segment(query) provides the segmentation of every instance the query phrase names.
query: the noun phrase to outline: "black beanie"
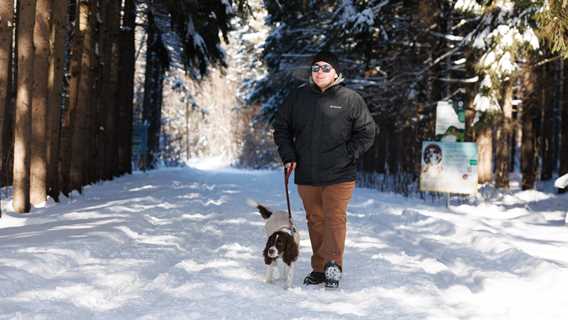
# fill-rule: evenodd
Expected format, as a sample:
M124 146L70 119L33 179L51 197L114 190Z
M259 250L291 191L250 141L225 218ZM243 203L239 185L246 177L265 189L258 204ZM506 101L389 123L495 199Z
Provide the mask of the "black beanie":
M333 67L338 75L341 73L338 60L335 54L332 53L328 51L322 51L313 56L311 64L312 65L320 61L326 62L327 63Z

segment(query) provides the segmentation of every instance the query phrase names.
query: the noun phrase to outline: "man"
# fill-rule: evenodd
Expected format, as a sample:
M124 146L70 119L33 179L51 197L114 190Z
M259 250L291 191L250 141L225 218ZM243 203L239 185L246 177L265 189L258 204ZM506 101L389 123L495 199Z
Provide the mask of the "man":
M304 279L304 284L308 285L325 283L325 287L338 288L343 268L343 257L346 233L346 210L355 186L356 170L356 161L373 143L375 135L375 124L362 97L354 91L341 85L343 78L340 71L337 57L329 52L321 52L312 57L310 82L293 90L279 110L274 121L274 136L280 156L288 171L295 170L295 181L305 209L313 255L311 259L312 272Z

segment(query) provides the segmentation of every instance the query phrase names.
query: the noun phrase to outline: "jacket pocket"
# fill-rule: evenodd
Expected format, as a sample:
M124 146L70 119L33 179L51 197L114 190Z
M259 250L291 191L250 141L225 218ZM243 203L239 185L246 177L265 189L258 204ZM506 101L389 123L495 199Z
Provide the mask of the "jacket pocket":
M349 154L345 143L341 143L334 148L326 152L322 153L320 158L321 164L321 168L325 170L334 169L338 169L343 168L350 165L352 161L352 157Z

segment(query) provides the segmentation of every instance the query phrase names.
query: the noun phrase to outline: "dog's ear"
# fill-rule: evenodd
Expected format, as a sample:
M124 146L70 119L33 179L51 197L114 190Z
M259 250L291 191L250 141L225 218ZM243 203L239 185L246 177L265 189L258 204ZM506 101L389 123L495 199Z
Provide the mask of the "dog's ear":
M257 207L263 219L269 219L272 214L272 212L267 208L259 204Z
M299 249L297 244L294 240L294 238L291 234L287 237L287 241L285 251L282 258L284 263L285 263L289 266L290 266L292 262L296 261L299 255Z

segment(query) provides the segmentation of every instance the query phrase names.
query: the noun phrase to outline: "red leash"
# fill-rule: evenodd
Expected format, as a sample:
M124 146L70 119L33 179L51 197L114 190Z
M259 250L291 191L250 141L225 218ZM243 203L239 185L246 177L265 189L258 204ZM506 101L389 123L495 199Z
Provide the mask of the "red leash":
M284 169L284 174L285 186L287 205L289 215L289 219L292 226L292 218L290 201L288 185L289 183L289 178L292 172L292 169L288 170L285 166Z

